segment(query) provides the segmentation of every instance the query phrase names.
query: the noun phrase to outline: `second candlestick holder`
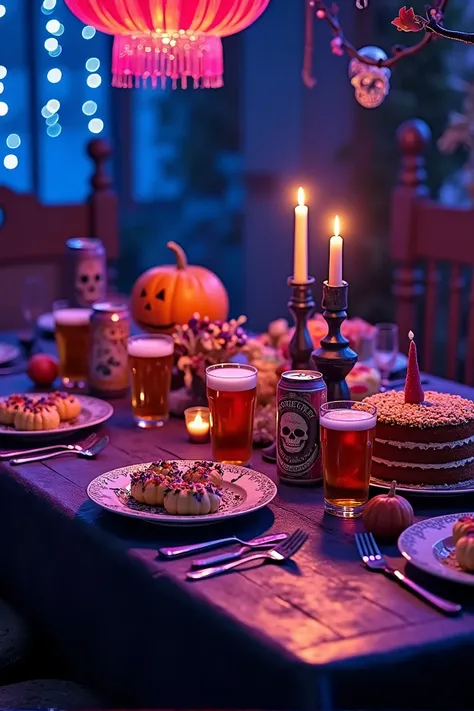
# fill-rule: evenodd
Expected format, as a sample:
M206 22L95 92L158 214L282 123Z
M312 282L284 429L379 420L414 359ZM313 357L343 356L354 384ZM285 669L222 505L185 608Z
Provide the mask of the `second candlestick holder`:
M330 286L326 280L323 285L323 297L322 301L323 315L328 325L328 333L321 341L321 347L313 351L311 360L315 369L322 373L327 386L327 395L328 401L341 400L350 400L350 391L345 379L357 361L358 355L349 347L349 341L341 334L341 325L347 317L348 295L348 282L343 282L342 286Z

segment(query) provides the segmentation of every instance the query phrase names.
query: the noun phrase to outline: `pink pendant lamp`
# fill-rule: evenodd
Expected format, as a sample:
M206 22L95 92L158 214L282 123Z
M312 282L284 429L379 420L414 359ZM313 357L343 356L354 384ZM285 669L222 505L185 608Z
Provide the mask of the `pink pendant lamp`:
M119 87L145 86L150 82L153 87L165 87L169 78L175 88L179 79L184 89L190 80L194 87L217 88L223 85L223 57L221 37L233 34L246 28L260 16L271 0L65 0L71 11L83 22L94 27L98 30L115 36L112 61L113 85Z

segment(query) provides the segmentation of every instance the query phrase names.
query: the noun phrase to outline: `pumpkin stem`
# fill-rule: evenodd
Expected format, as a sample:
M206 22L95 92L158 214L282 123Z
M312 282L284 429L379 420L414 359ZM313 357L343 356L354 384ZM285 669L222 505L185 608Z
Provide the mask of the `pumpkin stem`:
M395 496L396 491L397 481L395 480L393 480L391 484L388 496L391 497Z
M176 258L177 264L177 269L179 270L186 269L188 264L186 255L183 248L179 245L173 241L167 242L167 247L171 249L174 253Z

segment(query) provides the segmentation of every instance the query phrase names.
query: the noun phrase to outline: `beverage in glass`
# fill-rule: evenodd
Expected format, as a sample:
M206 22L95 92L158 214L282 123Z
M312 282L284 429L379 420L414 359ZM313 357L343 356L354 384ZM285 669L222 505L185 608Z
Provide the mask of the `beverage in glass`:
M71 307L68 302L60 301L53 304L53 312L55 327L55 335L59 358L60 374L63 384L67 388L74 388L81 389L87 386L89 363L90 326L91 309Z
M208 366L206 371L207 393L210 411L210 425L213 459L220 462L244 465L250 462L252 452L253 432L253 425L257 383L257 370L252 366L228 363Z
M139 427L145 428L158 427L168 420L169 414L168 402L174 359L174 342L172 337L164 335L151 335L134 336L128 339L128 350L129 368L131 372L132 406L133 416Z
M386 389L389 385L389 378L396 361L399 349L398 338L398 325L390 323L380 323L375 325L374 344L373 348L375 364L381 374L381 380L382 390Z
M376 408L371 405L349 401L336 401L322 405L320 415L321 440L324 487L324 505L327 512L333 515L346 518L351 518L361 515L368 497L373 446L377 416Z

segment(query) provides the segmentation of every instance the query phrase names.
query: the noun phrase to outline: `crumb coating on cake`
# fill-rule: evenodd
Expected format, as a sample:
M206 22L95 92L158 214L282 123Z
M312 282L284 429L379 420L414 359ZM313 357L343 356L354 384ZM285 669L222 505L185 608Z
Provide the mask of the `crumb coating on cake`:
M455 395L426 391L424 404L409 404L404 402L404 392L390 391L392 392L380 393L367 398L363 401L374 405L377 409L377 419L380 424L394 425L424 429L451 426L457 426L474 422L474 402Z

